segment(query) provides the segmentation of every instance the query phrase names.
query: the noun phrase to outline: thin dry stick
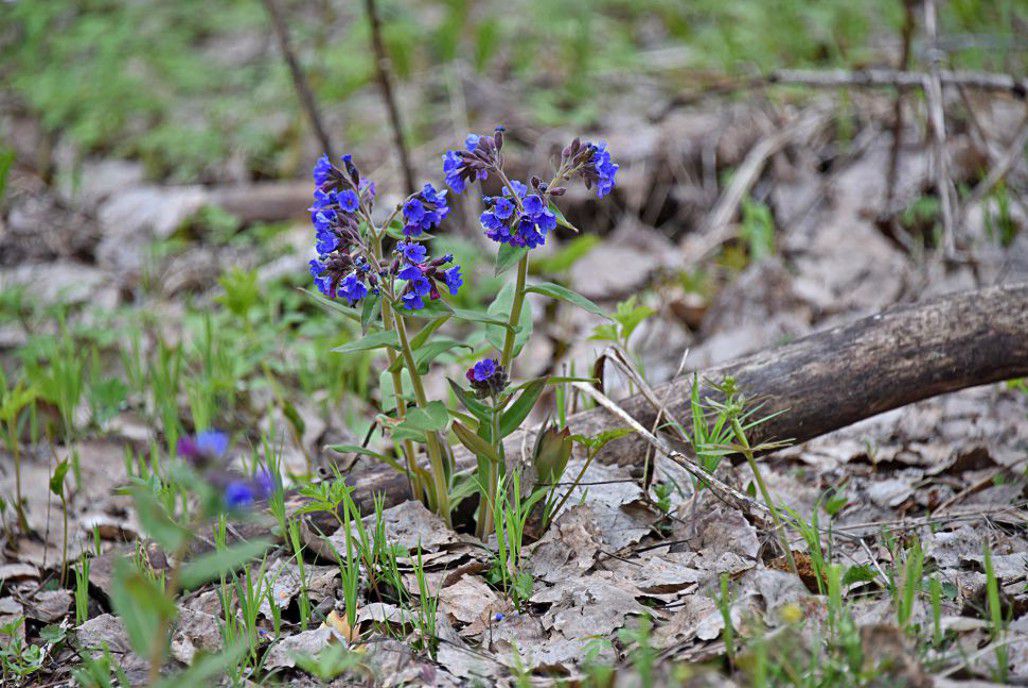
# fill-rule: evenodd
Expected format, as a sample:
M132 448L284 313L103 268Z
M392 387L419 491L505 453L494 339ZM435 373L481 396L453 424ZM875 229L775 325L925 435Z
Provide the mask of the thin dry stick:
M927 75L922 72L884 69L849 70L837 69L833 70L777 70L768 77L769 83L782 84L791 84L822 88L855 87L891 87L903 89L922 89ZM1005 92L1023 100L1028 92L1028 78L1017 78L1010 75L956 70L939 70L938 75L942 84L948 86L959 85L980 90Z
M312 92L292 47L287 27L275 0L262 0L265 8L270 18L281 50L289 68L294 87L309 121L321 146L326 154L331 158L335 159L335 153Z
M717 478L697 464L693 460L669 446L666 441L650 432L616 403L604 394L591 386L580 382L573 382L572 386L590 396L599 404L623 421L642 438L692 475L708 484L714 494L727 503L747 513L756 514L766 521L770 521L770 511L767 507Z
M375 55L376 76L385 102L393 132L393 136L403 174L407 193L412 195L416 191L415 176L403 133L403 127L391 84L389 59L381 35L381 24L376 7L375 0L365 0L365 6L370 25L372 44Z
M934 0L924 0L924 6L926 35L929 45L929 74L925 77L924 88L932 134L933 165L935 174L936 188L940 202L943 225L943 252L948 259L954 257L956 252L954 219L955 215L955 200L950 181L946 148L946 133L943 103L942 84L940 74L941 52L938 46L936 9Z
M902 135L904 123L903 110L903 89L898 89L895 97L893 110L892 145L890 152L889 165L887 172L886 193L884 204L884 211L888 213L893 203L898 168L899 156L902 144ZM915 24L914 11L914 0L903 0L904 8L904 22L901 30L902 46L899 69L905 71L909 69L910 62L912 38Z

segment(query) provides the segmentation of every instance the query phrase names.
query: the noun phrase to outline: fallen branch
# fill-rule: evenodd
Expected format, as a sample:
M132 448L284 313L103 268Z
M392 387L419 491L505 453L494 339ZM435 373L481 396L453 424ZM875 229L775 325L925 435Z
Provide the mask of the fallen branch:
M780 347L760 352L699 373L701 380L718 381L732 375L741 390L751 399L763 403L761 414L780 413L753 430L752 442L791 439L799 443L875 415L919 400L975 386L1028 375L1028 283L962 292L913 305L894 308L850 324L811 335ZM362 505L369 506L374 494L382 493L390 505L410 498L406 477L382 467L354 478ZM602 408L577 413L567 419L572 432L590 435L625 424ZM687 418L692 376L687 374L653 390L662 399L669 399L668 411L678 418ZM643 428L652 426L657 412L644 395L636 395L619 403ZM622 456L645 456L646 440L631 435L608 446ZM508 456L520 456L518 449L527 440L525 431L512 434L506 442ZM458 470L475 466L475 457L459 449L455 452ZM707 395L714 391L705 385Z
M922 72L880 69L851 70L837 69L833 70L778 70L769 75L768 82L775 84L792 84L823 88L854 87L888 87L904 89L922 89L928 75ZM1019 99L1025 99L1028 92L1028 78L1016 78L1012 75L966 71L939 70L938 75L943 86L958 85L981 90L1006 92Z

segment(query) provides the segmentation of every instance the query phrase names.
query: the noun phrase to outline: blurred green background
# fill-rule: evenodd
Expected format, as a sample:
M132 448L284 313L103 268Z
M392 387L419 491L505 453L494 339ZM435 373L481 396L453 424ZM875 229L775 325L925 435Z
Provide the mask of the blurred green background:
M0 4L0 71L8 106L39 118L46 132L70 137L79 153L129 157L144 161L150 174L159 179L219 181L227 174L216 162L234 158L238 175L254 179L289 177L305 173L310 161L303 147L307 128L260 0L48 0L42 3L17 0ZM520 93L528 115L542 125L572 123L585 128L617 93L609 79L619 74L648 74L684 91L715 76L757 76L785 66L893 66L897 57L903 0L694 0L488 0L379 0L385 39L402 94L407 98L407 133L415 145L452 114L449 89L454 73L474 74ZM295 48L338 140L359 141L368 135L369 120L345 112L348 98L375 95L368 26L361 2L278 0L288 20ZM950 0L940 3L940 33L953 43L945 47L952 67L1024 73L1024 0ZM923 64L924 46L915 43L914 60Z

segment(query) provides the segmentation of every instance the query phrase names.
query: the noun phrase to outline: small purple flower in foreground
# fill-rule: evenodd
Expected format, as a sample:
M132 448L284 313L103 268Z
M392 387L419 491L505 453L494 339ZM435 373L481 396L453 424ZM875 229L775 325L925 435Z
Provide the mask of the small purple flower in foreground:
M199 433L194 437L185 436L179 439L177 445L177 452L180 457L185 459L194 465L202 467L220 458L227 452L229 440L227 433L215 430L208 430Z
M499 394L507 385L508 377L504 367L495 359L487 358L479 361L469 368L465 375L477 397L482 398Z
M444 275L446 284L452 295L457 295L459 288L464 284L461 274L461 267L458 265L445 271Z
M501 622L505 619L505 615L501 612L496 612L494 616L493 617L493 621L499 623L497 622Z
M225 487L224 494L224 500L227 507L233 510L243 509L252 506L256 498L256 491L250 483L240 480L234 480Z

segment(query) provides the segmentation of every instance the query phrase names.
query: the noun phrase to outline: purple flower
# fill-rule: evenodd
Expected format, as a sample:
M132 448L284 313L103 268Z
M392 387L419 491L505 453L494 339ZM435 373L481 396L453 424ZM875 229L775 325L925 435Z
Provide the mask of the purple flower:
M493 198L493 207L492 212L496 218L503 220L509 219L515 210L514 204L508 199L502 196Z
M524 197L523 204L525 214L533 217L543 212L545 208L541 197L536 194L532 194Z
M340 281L337 291L338 295L347 300L352 307L367 295L368 291L367 287L354 275L349 275Z
M275 479L267 468L261 468L257 473L254 481L260 496L265 499L271 496L274 492L277 486Z
M426 184L420 192L410 197L403 206L403 214L405 223L404 234L409 237L417 237L426 231L430 231L439 225L449 212L446 196L446 191L438 191L430 184Z
M606 149L606 143L599 143L595 148L591 161L591 165L595 169L598 180L596 181L597 189L597 195L601 198L609 194L615 185L615 176L619 168L618 164L614 164L609 153Z
M245 509L253 505L257 496L254 487L250 482L242 480L233 480L226 485L223 495L226 506L231 510Z
M466 377L475 393L480 398L498 395L507 386L508 378L505 370L496 359L488 358L479 361L466 371Z
M207 430L199 433L194 437L181 437L177 444L177 452L180 457L185 458L195 463L206 463L221 458L228 450L229 439L226 433L216 430Z
M495 359L483 359L473 365L471 369L472 377L474 381L482 382L491 378L495 374L498 363Z
M357 193L350 189L346 189L335 194L335 200L344 212L353 213L359 208L359 199Z
M409 263L414 264L418 264L424 261L427 255L427 250L422 244L414 242L400 242L396 245L395 252L399 254Z
M323 186L330 178L333 167L327 155L323 155L317 161L313 169L313 180L318 187Z
M426 211L424 205L416 197L412 197L403 205L403 216L408 223L418 224L424 216Z
M482 136L470 133L465 140L464 150L449 150L443 157L443 169L447 185L456 193L462 193L470 181L486 179L490 171L498 169L499 159L498 155L503 143L502 128L498 126L493 136Z
M451 295L456 295L463 284L463 280L461 274L461 269L459 265L446 270L444 274L445 278L445 282L450 291Z

